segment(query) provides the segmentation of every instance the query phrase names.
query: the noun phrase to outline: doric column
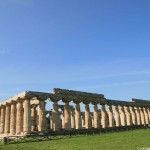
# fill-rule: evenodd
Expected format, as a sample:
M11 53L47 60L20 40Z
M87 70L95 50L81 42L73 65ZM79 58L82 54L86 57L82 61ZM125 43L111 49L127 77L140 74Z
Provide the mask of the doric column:
M137 125L137 120L134 107L132 105L130 108L131 115L132 117L131 116L132 120L133 125Z
M76 129L82 129L81 115L80 108L80 104L78 103L76 103L75 108L75 117L76 125Z
M109 127L114 127L114 119L113 112L111 104L109 107L108 105L108 113L109 123Z
M121 122L120 117L118 106L114 106L115 122L116 126L117 127L121 126Z
M16 134L21 134L23 131L23 101L21 100L16 101L18 102L17 105L17 111L16 114L17 112L16 119Z
M148 115L149 119L149 125L150 123L150 108L147 108Z
M94 118L93 114L94 113L90 114L91 121L91 125L93 129L94 127Z
M5 134L9 134L10 132L10 104L8 103L6 103L6 107L5 116Z
M143 108L141 107L139 108L140 112L140 113L142 125L145 125L145 117L143 112Z
M85 128L85 113L83 112L81 112L81 116L82 128Z
M3 105L1 105L1 116L0 120L1 118L0 123L1 123L0 126L0 133L3 134L4 133L5 121L5 106Z
M143 110L145 118L145 122L148 126L149 123L149 120L148 113L146 109L147 108L143 108Z
M135 112L137 121L137 125L141 125L142 124L141 121L140 111L138 107L135 107Z
M64 109L62 109L61 118L61 128L64 129L65 129L65 120Z
M124 110L124 107L122 106L120 106L119 109L121 121L121 125L124 126L126 126L126 118Z
M39 100L38 111L39 118L39 122L38 131L43 132L43 133L46 132L46 121L45 108L45 100L44 100L40 98L37 100Z
M75 109L73 107L71 110L71 128L74 129L75 129L75 111L74 113Z
M85 128L87 129L91 128L91 124L90 113L89 104L85 103Z
M16 103L17 102L13 101L11 103L11 108L10 121L10 133L11 135L15 135L16 133Z
M69 106L69 102L66 102L64 106L64 112L65 126L65 130L71 130L71 112Z
M26 134L31 132L31 112L30 103L30 99L25 99L24 102L24 118L23 116L24 119L23 132Z
M60 126L59 121L60 123L59 119L60 120L58 109L58 106L57 101L53 101L53 104L52 115L53 129L55 131L60 130Z
M52 118L52 113L51 110L49 114L50 124L50 128L52 131L53 127L53 123Z
M101 105L101 122L102 128L107 128L108 126L108 119L107 121L108 117L107 112L106 113L105 105Z
M94 120L93 119L93 124L94 128L100 128L100 120L98 114L98 109L97 104L94 104L93 118Z
M36 111L37 105L35 104L34 103L31 107L31 131L37 131L37 109Z
M131 126L132 124L131 119L131 115L129 109L129 107L128 106L124 106L125 113L126 119L126 124L127 126Z

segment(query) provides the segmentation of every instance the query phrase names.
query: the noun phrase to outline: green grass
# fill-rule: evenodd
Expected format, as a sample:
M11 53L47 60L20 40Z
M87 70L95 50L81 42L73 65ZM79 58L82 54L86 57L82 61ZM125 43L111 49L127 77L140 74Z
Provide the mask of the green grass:
M86 135L74 136L70 138L69 137L67 138L55 140L46 141L36 142L19 143L13 144L4 144L6 145L0 144L0 150L101 150L137 150L138 147L149 147L150 149L150 130L148 129L142 129L140 130L134 130L110 133L97 134L93 135Z

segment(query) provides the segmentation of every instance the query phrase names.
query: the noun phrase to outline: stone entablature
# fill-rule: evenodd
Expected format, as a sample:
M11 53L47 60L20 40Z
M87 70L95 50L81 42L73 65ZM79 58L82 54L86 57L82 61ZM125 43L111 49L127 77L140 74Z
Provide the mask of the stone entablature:
M23 92L1 102L0 103L0 134L15 135L23 134L27 134L33 131L43 132L43 133L47 132L47 126L46 115L49 115L49 123L50 129L56 131L62 129L69 130L87 128L85 129L96 128L102 128L124 126L141 125L150 124L150 101L132 98L131 101L123 101L106 99L103 94L90 93L57 88L54 88L52 93L28 91ZM53 106L50 110L45 110L46 100L53 102ZM81 103L84 105L85 109L84 111L81 111ZM58 104L59 101L61 101L65 104L62 105ZM90 107L93 107L93 111L94 112L90 111ZM70 102L74 103L74 105L69 105ZM100 110L98 106L102 108Z

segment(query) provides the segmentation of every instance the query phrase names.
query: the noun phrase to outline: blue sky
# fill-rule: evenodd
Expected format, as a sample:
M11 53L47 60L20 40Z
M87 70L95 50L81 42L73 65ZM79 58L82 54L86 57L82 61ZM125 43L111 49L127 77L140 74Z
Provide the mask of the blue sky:
M50 92L55 87L99 93L104 94L106 98L122 100L130 100L132 97L146 99L150 99L150 21L149 17L150 13L150 0L143 1L139 0L124 0L126 1L115 0L63 0L0 0L0 86L0 101L21 92L30 90L37 91Z

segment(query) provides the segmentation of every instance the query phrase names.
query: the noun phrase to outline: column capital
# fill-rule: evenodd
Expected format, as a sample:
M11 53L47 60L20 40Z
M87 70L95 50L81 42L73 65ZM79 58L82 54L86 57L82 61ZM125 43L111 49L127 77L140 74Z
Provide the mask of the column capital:
M1 103L0 108L5 108L7 106L2 104Z
M32 103L31 108L34 108L38 106L40 104L33 104Z
M5 105L7 106L11 106L11 104L7 102L6 103Z
M23 99L19 98L15 101L19 103L23 102Z
M87 105L91 104L87 101L83 101L83 104Z
M64 103L68 103L69 105L69 102L73 101L72 100L68 98L62 98L62 100Z
M13 105L17 103L17 101L11 101L10 105L11 104L12 105L13 103Z

